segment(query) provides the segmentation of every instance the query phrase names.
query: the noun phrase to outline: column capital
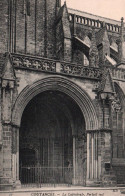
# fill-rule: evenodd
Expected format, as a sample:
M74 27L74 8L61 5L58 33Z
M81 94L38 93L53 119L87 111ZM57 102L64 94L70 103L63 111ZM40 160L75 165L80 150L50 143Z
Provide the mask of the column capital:
M19 129L21 127L12 123L11 124L13 128L15 128Z

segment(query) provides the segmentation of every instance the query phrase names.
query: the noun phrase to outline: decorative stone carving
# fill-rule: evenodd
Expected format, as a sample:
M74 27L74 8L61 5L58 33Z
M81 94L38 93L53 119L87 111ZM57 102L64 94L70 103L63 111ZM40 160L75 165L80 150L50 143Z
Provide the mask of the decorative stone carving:
M73 65L71 64L61 63L61 73L65 73L66 74L78 76L87 78L100 79L102 75L101 70L100 70L97 68L92 68L80 66Z
M117 94L113 95L112 96L110 99L111 101L111 106L113 111L119 112L121 109L121 105L120 100Z
M32 69L43 71L56 72L56 66L57 62L53 60L46 59L44 58L32 57L21 55L12 54L12 57L13 65L16 67ZM92 68L80 66L81 65L77 66L75 64L69 63L61 62L60 71L58 69L58 72L70 75L78 76L86 78L100 79L102 75L101 71L100 69L91 67Z
M70 63L62 62L60 63L55 60L51 60L40 57L34 57L23 55L11 54L11 56L14 67L21 68L32 69L37 70L50 72L54 72L66 74L75 76L80 77L86 78L99 79L102 77L103 72L104 71L100 69L95 67L83 67L83 66ZM115 78L116 79L125 80L125 70L119 68L106 67L109 69L113 79ZM60 65L58 70L57 72L56 67L59 63Z
M53 61L48 59L34 57L34 58L32 57L20 55L21 56L13 55L12 56L12 60L15 67L29 68L46 71L50 71L55 72L56 70L56 62Z

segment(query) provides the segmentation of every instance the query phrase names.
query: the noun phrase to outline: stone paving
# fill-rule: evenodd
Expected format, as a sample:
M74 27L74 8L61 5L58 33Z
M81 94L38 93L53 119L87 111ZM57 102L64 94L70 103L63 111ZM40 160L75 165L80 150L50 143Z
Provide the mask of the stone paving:
M44 187L40 188L32 188L22 189L10 191L0 191L0 196L117 196L124 195L125 193L125 188L117 188L119 187L113 188L90 188L84 187L86 188L80 187L48 187Z

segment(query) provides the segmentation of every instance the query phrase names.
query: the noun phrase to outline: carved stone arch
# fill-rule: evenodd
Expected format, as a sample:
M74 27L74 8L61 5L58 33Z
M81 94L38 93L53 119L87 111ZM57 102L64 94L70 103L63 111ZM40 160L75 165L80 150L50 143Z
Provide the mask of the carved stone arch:
M82 64L84 66L89 66L89 53L86 53L88 52L84 49L81 49L81 47L77 47L79 48L75 48L73 58L75 63L76 61L78 64ZM91 44L91 41L89 37L87 36L89 35L85 35L83 39L84 43L85 44L81 43L84 45L84 44L88 46L89 48Z
M119 97L120 101L122 105L123 110L124 109L125 103L125 95L122 88L121 88L117 82L114 82L114 84L115 90Z
M77 47L74 51L73 57L73 61L76 63L80 64L84 66L87 64L88 67L89 63L89 56L85 54L85 51L78 48ZM84 62L88 61L87 62L87 63Z
M118 82L114 82L114 84L116 95L116 100L119 100L115 103L117 103L116 108L112 114L113 120L113 130L112 134L113 140L113 158L124 158L125 156L125 96L123 87Z
M98 130L98 119L95 106L94 105L92 102L92 101L88 94L79 86L73 82L68 79L64 77L55 76L51 76L44 79L42 79L33 83L33 84L26 86L23 90L19 95L14 105L12 112L12 124L17 125L15 126L20 126L21 120L22 115L24 110L26 106L32 98L41 93L48 90L54 90L62 92L66 94L72 98L77 104L81 110L83 114L85 121L86 126L86 130Z

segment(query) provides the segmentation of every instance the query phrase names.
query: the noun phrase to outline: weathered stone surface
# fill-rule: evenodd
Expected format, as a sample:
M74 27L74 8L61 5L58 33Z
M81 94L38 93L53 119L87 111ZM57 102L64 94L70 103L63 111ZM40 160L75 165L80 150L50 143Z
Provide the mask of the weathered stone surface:
M44 175L44 182L63 183L86 186L116 186L116 182L125 184L124 174L125 138L124 126L125 122L125 94L124 45L124 36L125 32L123 18L120 25L120 23L112 20L104 19L91 15L67 8L66 3L61 8L61 1L53 0L28 0L6 1L0 2L0 20L1 24L0 31L0 101L0 187L13 188L20 187L20 179L24 182L19 164L25 163L35 154L32 161L35 169L35 182L40 183L41 176L49 166L54 176ZM25 157L18 153L22 150L23 153L28 152ZM117 44L118 37L120 38L119 47ZM112 57L116 62L112 65ZM32 169L27 166L26 171ZM110 63L106 58L110 57ZM121 161L121 165L117 164Z

